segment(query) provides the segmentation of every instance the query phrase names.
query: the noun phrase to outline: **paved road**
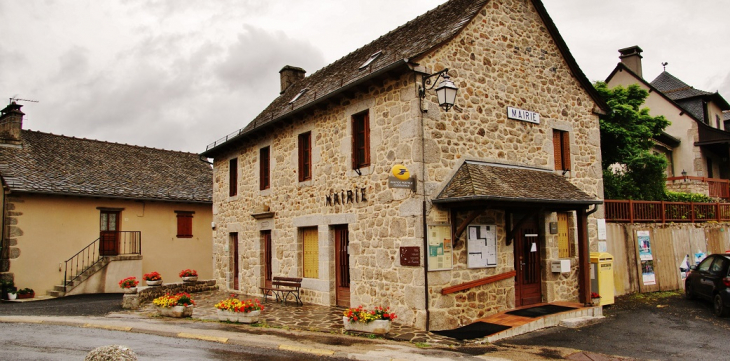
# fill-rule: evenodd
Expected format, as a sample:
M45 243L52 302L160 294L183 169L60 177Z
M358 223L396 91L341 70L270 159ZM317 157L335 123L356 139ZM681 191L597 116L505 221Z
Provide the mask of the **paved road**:
M60 298L23 302L4 302L0 303L0 315L54 316L103 316L111 312L118 312L123 311L121 305L123 294L86 294Z
M600 353L644 359L679 360L717 360L730 358L730 318L718 319L712 315L711 303L685 300L681 294L658 293L653 294L622 297L616 305L604 308L605 320L598 324L577 329L569 329L558 327L535 332L511 338L497 343L501 345L537 345L553 347L565 347Z

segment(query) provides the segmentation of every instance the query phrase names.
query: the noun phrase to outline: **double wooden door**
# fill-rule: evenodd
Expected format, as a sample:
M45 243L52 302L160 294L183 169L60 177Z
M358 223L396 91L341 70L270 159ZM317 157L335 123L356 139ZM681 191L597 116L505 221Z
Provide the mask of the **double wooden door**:
M336 302L338 306L346 307L350 307L350 281L349 248L349 237L347 225L335 226L335 245L336 279Z

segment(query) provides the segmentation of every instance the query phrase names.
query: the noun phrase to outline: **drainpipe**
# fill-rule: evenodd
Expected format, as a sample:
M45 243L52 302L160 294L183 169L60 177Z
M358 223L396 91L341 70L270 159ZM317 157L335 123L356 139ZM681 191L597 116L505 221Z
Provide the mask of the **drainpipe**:
M422 160L422 173L421 177L422 185L422 193L423 197L422 206L423 236L424 268L424 294L426 318L426 331L430 330L429 292L428 271L428 245L427 236L428 232L427 223L427 199L425 187L426 166L425 155L425 130L422 103L423 99L419 97L419 114L421 126L421 132L420 136L421 140ZM416 72L414 72L414 81L418 87L418 85Z

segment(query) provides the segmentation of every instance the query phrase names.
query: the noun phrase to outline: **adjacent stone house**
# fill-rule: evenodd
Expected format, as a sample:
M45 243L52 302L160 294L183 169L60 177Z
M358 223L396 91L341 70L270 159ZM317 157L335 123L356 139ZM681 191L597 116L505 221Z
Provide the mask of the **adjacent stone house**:
M178 271L189 268L196 269L201 278L209 279L212 275L212 167L194 154L70 137L23 129L23 113L19 104L12 103L1 111L0 120L0 180L2 184L2 236L0 252L0 278L13 280L17 287L34 289L39 296L50 290L51 295L122 292L117 283L124 277L135 276L141 281L144 273L159 271L166 282L179 282ZM64 278L72 281L63 287Z
M641 59L643 50L638 45L619 50L621 60L605 81L609 87L637 85L650 93L644 104L652 116L662 115L671 122L662 135L655 140L654 152L664 154L668 161L667 173L669 190L703 194L716 198L730 199L730 121L727 113L730 109L730 104L717 92L707 92L688 85L665 70L649 83L644 79Z
M309 303L346 306L388 306L399 315L396 321L423 329L448 329L503 310L539 302L588 301L590 290L588 250L597 242L595 216L601 216L602 181L598 114L607 109L583 74L539 0L452 0L396 29L307 77L303 69L287 66L281 70L281 95L245 127L208 146L202 155L214 159L214 276L222 286L254 295L275 276L302 277L302 300ZM433 86L440 87L446 73L458 89L455 103L449 111L441 110Z

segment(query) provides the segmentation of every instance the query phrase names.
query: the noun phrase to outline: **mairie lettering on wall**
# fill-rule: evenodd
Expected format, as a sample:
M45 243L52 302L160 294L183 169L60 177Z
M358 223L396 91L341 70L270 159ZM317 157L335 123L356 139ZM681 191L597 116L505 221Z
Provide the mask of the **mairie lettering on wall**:
M349 190L343 190L337 191L331 190L329 194L325 195L325 205L328 206L343 205L357 203L367 202L367 195L366 188L361 188L357 187Z

